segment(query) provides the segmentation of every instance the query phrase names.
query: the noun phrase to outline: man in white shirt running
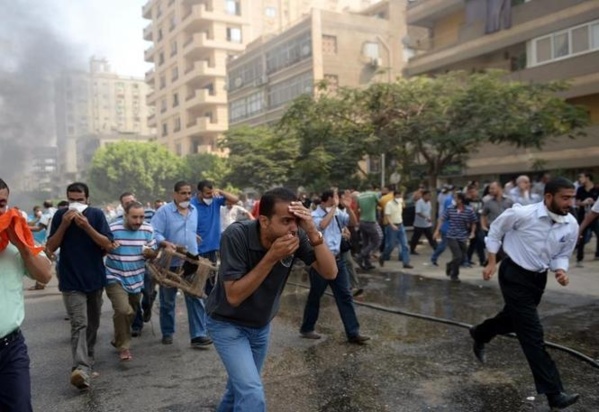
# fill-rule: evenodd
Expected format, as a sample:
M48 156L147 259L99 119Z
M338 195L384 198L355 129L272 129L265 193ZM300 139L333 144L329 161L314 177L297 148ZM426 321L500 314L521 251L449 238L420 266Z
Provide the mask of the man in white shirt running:
M569 282L567 274L569 260L577 241L579 229L576 219L569 213L575 196L574 186L568 179L556 178L545 185L544 202L523 206L517 205L505 211L491 224L489 234L485 240L488 253L488 264L483 271L483 279L490 280L496 269L496 255L502 245L507 257L502 261L499 271L499 281L505 304L504 309L495 316L470 329L470 333L474 341L473 349L475 355L481 362L485 363L485 344L491 341L498 334L515 333L530 366L538 393L547 395L550 408L562 409L574 404L579 398L578 394L565 394L556 365L545 348L542 325L540 321L537 309L546 285L548 269L553 271L558 283L565 287Z

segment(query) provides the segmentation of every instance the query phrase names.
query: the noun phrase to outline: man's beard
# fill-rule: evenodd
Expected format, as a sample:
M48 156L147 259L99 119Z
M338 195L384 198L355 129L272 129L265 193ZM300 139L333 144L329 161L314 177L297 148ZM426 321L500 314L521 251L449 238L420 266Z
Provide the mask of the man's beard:
M565 210L565 211L559 208L556 202L553 200L551 203L551 204L548 209L552 212L558 215L564 216L568 215L569 211L569 209Z

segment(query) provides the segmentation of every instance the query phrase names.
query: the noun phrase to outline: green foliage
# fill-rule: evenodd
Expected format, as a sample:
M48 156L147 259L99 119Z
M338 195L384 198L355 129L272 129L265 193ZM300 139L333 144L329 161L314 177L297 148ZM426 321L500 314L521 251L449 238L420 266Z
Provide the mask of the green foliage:
M123 191L133 191L141 201L148 201L157 198L164 198L172 192L174 183L181 178L182 160L162 146L153 143L123 142L112 144L98 150L94 156L89 174L91 186L99 192L90 194L96 199L114 201Z
M186 156L183 160L182 176L194 186L201 180L210 180L214 182L216 187L224 189L227 184L226 178L230 171L228 160L223 157L208 153L204 153L202 154L194 154Z
M267 127L251 127L244 126L227 131L221 145L229 151L228 161L229 172L226 178L232 185L243 188L250 187L262 191L278 185L287 184L292 174L295 161L297 157L297 142L294 138L285 136Z

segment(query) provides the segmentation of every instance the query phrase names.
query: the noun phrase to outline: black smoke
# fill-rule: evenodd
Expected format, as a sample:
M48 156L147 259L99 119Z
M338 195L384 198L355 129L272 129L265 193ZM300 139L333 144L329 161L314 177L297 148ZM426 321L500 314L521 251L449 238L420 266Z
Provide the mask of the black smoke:
M28 156L35 147L52 145L54 141L53 83L56 76L63 71L79 65L74 58L77 53L67 40L63 38L59 32L60 22L55 20L57 15L54 2L43 0L1 0L0 30L0 176L10 184L12 193L21 189L24 174L28 169Z

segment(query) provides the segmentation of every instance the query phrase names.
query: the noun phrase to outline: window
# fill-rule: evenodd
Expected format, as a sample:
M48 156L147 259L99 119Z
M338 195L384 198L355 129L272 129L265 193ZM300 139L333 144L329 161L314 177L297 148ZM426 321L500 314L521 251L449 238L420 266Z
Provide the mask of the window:
M176 19L175 14L173 14L170 16L169 23L169 31L173 31L176 26Z
M283 81L272 86L269 91L268 98L268 108L274 108L282 105L305 93L312 94L313 92L313 79L312 72L307 72L293 78Z
M583 53L599 50L599 21L595 21L537 38L528 43L528 67L537 65L574 56Z
M161 41L163 37L162 28L159 28L158 30L157 41Z
M166 82L165 77L163 74L161 77L160 75L160 89L162 89L166 86Z
M241 15L240 1L236 0L226 0L225 9L226 13L230 15L237 15L237 16Z
M162 65L164 62L165 61L164 54L165 53L161 52L160 51L158 61L158 65Z
M166 136L168 133L168 125L166 122L162 124L162 136Z
M231 91L239 89L245 86L251 85L255 80L263 77L264 66L262 58L258 57L244 64L240 67L230 70L228 78L228 90Z
M235 43L241 43L242 41L242 33L240 28L232 27L227 27L227 41Z
M178 93L174 93L173 96L173 107L177 107L179 104Z
M179 75L178 72L178 67L174 67L172 70L172 82L176 81L177 80Z
M277 9L274 7L266 7L265 10L265 16L271 18L275 18L277 15Z
M306 32L295 37L282 44L278 45L274 48L268 51L266 55L267 74L271 74L302 61L311 58L312 55L311 32Z
M176 40L172 40L171 43L170 48L171 46L171 56L174 56L177 52L177 42Z
M323 35L322 38L322 50L323 54L337 54L337 36Z
M167 109L167 103L166 99L162 99L161 102L161 112L165 112Z
M375 42L365 42L363 48L363 55L372 59L376 59L380 57L379 54L379 44Z
M176 117L174 123L174 132L177 132L181 130L181 121L180 117Z

